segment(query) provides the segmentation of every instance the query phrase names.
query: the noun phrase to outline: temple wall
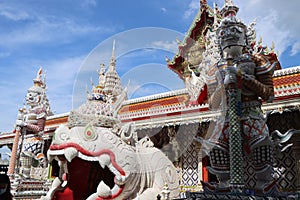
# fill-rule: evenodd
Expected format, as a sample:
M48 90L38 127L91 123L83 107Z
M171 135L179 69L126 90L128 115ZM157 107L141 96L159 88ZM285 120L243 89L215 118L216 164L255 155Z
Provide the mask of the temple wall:
M174 163L177 168L178 175L180 179L181 190L199 191L203 189L200 182L205 176L208 181L215 181L214 177L206 171L207 163L202 162L203 157L205 156L201 148L201 144L195 141L191 142L191 138L196 137L201 137L205 138L209 137L209 133L213 127L209 126L209 121L196 124L187 124L172 126L167 126L159 128L148 129L137 132L140 137L149 135L155 146L165 152L165 153ZM283 152L279 155L275 155L275 160L274 165L276 174L279 176L277 183L281 191L294 191L300 188L300 164L300 139L299 135L295 135L288 141L292 144L290 148ZM291 111L285 111L281 113L273 113L269 115L267 121L270 131L278 130L282 133L290 129L295 129L300 130L300 111L296 109ZM245 175L245 180L249 186L253 187L256 180L251 161L247 161L249 163L244 165ZM178 152L174 149L179 149L179 152Z

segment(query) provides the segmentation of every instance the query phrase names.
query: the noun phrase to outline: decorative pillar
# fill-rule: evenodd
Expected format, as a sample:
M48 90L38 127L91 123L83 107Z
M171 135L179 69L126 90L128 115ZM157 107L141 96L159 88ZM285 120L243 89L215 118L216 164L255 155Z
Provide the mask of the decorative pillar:
M15 130L15 136L13 144L13 146L12 150L9 164L9 168L7 174L12 177L14 174L16 161L17 157L17 153L19 140L21 133L21 128L17 126Z
M239 73L237 76L237 89L235 87L227 89L227 94L229 98L229 106L228 110L230 131L229 138L230 165L230 184L234 192L240 192L244 185L243 180L243 161L242 146L241 129L240 122L241 90L241 78ZM228 63L229 67L231 64L229 61Z

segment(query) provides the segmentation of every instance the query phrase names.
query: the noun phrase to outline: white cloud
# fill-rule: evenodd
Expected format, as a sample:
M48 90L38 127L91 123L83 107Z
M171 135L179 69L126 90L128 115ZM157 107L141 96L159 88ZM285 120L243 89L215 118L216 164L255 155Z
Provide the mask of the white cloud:
M133 99L147 96L157 94L164 92L170 91L172 90L165 82L161 81L152 81L154 82L148 81L144 81L137 79L131 79L129 83L128 93L128 99ZM145 79L145 76L142 77ZM123 81L122 81L123 83L125 82Z
M295 55L300 52L300 41L296 41L298 42L294 43L293 48L292 46L291 54L292 56Z
M262 36L264 44L270 46L274 40L275 45L275 49L281 53L285 51L290 47L292 48L291 55L294 55L300 52L300 39L299 35L300 29L299 19L295 16L298 16L300 4L300 1L294 0L289 1L273 0L257 0L253 1L235 0L234 2L240 9L238 16L248 24L256 18L257 20L257 24L256 28L257 32L257 37Z
M74 81L76 75L86 55L81 56L66 58L62 60L56 60L48 62L47 63L47 69L49 69L47 72L47 80L53 82L53 84L57 86L55 87L60 87L66 84L70 84L70 81ZM54 88L57 89L59 88Z
M97 5L97 1L95 0L85 0L82 2L82 6L85 7L95 7Z
M0 58L7 57L11 55L11 53L9 52L0 52Z
M172 52L177 52L178 48L178 44L174 41L164 41L160 40L158 41L154 41L151 46L153 46L153 47L165 50Z
M128 94L128 97L131 98L139 96L146 96L150 94L154 94L153 91L156 90L158 94L162 91L157 91L157 89L164 89L170 91L184 88L184 85L181 79L179 79L177 75L170 70L164 65L159 63L148 63L133 67L128 71L121 76L121 78L123 85L127 85L128 81L130 81L130 86Z
M47 95L50 101L50 105L52 110L56 111L56 114L67 112L69 112L72 108L73 88L76 77L79 69L83 61L84 61L85 55L83 56L73 57L60 60L56 60L52 62L48 62L47 67L47 89L48 87Z
M143 97L157 94L170 91L170 90L163 85L160 85L156 83L146 83L148 84L141 85L138 87L134 88L134 91L131 87L128 93L128 98L131 99Z
M0 15L16 22L11 22L11 26L6 29L2 29L0 32L0 37L3 41L0 46L10 48L20 48L20 45L52 43L61 44L65 44L77 38L93 34L99 34L115 32L115 26L107 26L97 25L87 22L83 19L78 19L77 17L70 15L66 15L54 14L50 12L41 12L37 5L30 7L25 4L16 5L0 4ZM97 2L94 0L85 0L83 3L87 6L96 6ZM20 23L15 21L19 21L24 20Z
M6 18L10 20L17 21L24 20L29 18L29 14L26 12L21 10L17 10L13 8L7 6L1 5L0 6L0 15L5 17Z
M135 92L136 91L143 86L137 81L135 80L130 80L129 84L128 93L128 98L131 99L132 99Z
M275 51L279 51L280 54L291 48L290 55L292 56L298 54L300 51L300 39L299 35L300 31L300 25L298 17L299 13L300 1L296 0L285 1L279 0L253 0L249 1L241 0L233 0L234 4L240 8L238 13L238 17L247 24L250 24L255 18L257 22L256 29L258 38L261 36L263 40L263 45L271 46L273 41L275 44ZM216 0L220 8L224 5L224 0Z
M0 72L2 76L9 77L9 79L2 78L0 81L0 88L1 94L0 103L1 113L6 113L1 115L0 116L0 132L4 132L13 130L13 127L16 119L17 113L19 108L22 108L25 101L25 96L28 88L32 86L33 83L32 80L34 77L36 72L30 74L31 69L27 67L27 70L21 67L15 67L15 71L13 72L4 68L0 68Z
M75 37L77 37L94 33L104 33L111 32L115 29L113 27L109 27L95 26L87 24L78 24L73 20L66 18L59 17L53 16L39 16L32 22L28 24L24 25L24 27L15 29L14 31L8 34L7 32L3 33L0 35L3 41L7 41L5 43L1 43L0 45L3 46L9 47L22 44L32 44L39 43L39 44L47 42L64 43L68 42Z
M194 15L199 8L200 6L199 0L191 0L191 1L188 7L188 10L186 10L183 16L184 19L190 18L189 17Z
M168 12L167 11L167 9L163 7L162 6L161 11L164 13Z

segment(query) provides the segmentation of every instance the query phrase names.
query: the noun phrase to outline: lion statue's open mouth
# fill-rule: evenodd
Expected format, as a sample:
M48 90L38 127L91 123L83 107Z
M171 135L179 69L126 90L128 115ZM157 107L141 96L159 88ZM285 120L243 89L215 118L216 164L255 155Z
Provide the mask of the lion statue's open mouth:
M124 183L121 181L125 179L125 173L123 169L117 164L115 160L115 156L113 152L107 149L96 152L91 152L84 149L77 144L71 143L67 143L62 145L53 145L51 146L48 154L52 156L59 161L63 161L62 164L67 165L62 168L67 168L68 172L67 178L68 182L67 186L72 190L76 199L86 199L94 193L98 192L104 196L98 195L99 198L106 199L110 199L118 197L121 193L123 189Z
M58 160L60 167L59 177L54 180L51 188L46 197L42 197L42 199L52 199L57 191L63 191L67 188L73 192L73 196L71 200L93 200L116 199L120 200L125 199L135 199L139 198L144 200L153 199L161 192L166 183L170 191L170 197L176 197L178 194L178 181L175 168L172 163L161 151L154 147L152 141L147 137L139 140L133 145L125 141L119 135L112 132L110 128L96 127L89 125L85 127L74 127L70 129L62 124L55 132L52 143L47 153L49 161Z

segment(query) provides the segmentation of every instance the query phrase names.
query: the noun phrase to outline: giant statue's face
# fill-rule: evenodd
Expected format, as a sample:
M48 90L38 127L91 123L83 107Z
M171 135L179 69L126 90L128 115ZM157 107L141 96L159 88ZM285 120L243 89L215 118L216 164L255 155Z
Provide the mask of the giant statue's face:
M220 46L223 52L230 54L234 54L237 53L233 51L240 51L247 45L246 32L246 27L243 23L239 22L237 18L233 16L228 18L223 19L219 28L217 31L217 38L218 36Z
M219 34L220 42L222 49L223 49L230 46L245 46L246 44L246 40L245 33L244 29L238 26L237 26L231 25L233 26L224 27L224 28L220 30Z
M38 103L39 103L41 99L41 95L37 92L32 91L28 91L27 95L26 96L26 101L28 105L33 106L38 105Z

